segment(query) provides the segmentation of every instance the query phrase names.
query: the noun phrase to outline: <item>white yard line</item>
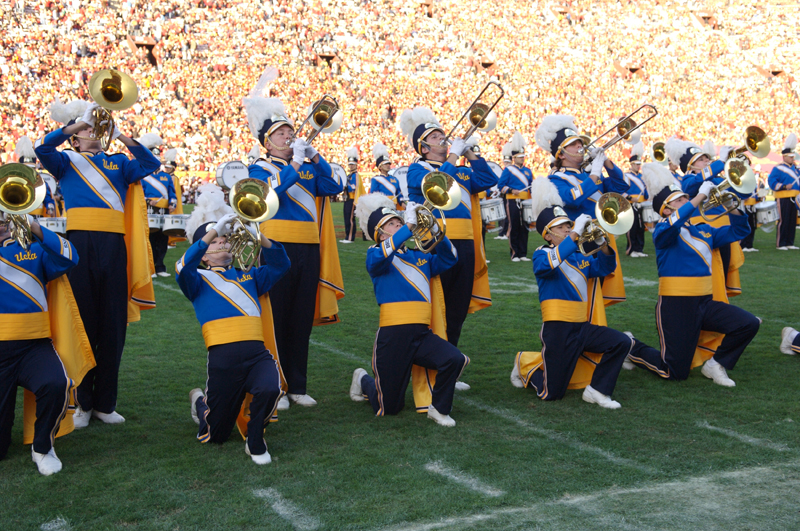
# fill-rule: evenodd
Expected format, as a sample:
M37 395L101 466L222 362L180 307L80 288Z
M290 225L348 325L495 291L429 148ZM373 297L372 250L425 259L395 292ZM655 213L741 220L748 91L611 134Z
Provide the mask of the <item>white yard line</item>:
M361 357L351 353L337 349L317 340L310 339L308 344L318 347L351 360L356 361L362 363L369 361L369 358L365 357Z
M55 519L48 522L42 524L39 528L43 531L67 531L71 529L69 522L60 516Z
M296 529L303 531L311 531L320 528L320 523L317 518L304 514L301 509L291 502L283 498L279 492L271 488L266 489L258 489L253 491L254 496L266 500L272 509L276 513L282 518L290 523Z
M623 277L625 287L652 287L658 285L658 281L649 280L630 277Z
M439 460L434 462L430 462L425 465L425 470L442 476L465 487L489 497L498 497L504 495L504 491L492 487L484 484L479 480L457 470L447 467Z
M578 450L594 454L603 458L617 465L625 466L649 473L655 472L652 468L642 465L630 459L619 457L603 449L578 441L576 441L558 432L539 427L517 416L509 411L484 404L472 399L457 396L458 399L470 406L487 412L516 424L537 434L559 443L566 445Z
M182 294L184 293L180 290L180 288L166 284L163 283L155 280L153 280L153 285L166 290L176 292Z
M723 434L736 439L744 443L762 447L781 452L792 450L788 446L779 443L775 443L765 440L738 433L732 430L713 426L705 421L701 421L696 424L699 427Z

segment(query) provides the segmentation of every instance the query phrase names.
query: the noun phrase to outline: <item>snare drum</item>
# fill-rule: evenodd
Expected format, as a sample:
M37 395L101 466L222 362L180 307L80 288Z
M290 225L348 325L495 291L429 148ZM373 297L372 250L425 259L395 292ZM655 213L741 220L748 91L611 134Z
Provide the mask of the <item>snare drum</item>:
M646 201L638 204L641 215L642 222L648 231L652 232L656 223L658 223L661 219L658 213L655 212L652 205L652 201Z
M522 212L522 217L524 222L529 224L533 224L537 221L533 214L533 208L531 199L528 199L520 201Z
M173 236L182 237L186 235L185 233L186 221L190 215L179 214L175 215L163 215L163 227L162 229L165 234L169 236Z
M777 202L773 201L766 201L756 204L756 217L757 223L764 232L771 232L774 230L779 217Z
M40 226L44 227L51 231L63 236L67 235L66 234L66 217L39 217L37 220Z
M150 232L155 232L163 229L164 221L164 215L156 214L148 214L148 223Z
M481 216L484 222L489 223L503 221L506 217L506 213L504 208L503 201L500 197L495 199L487 199L480 201L481 212Z

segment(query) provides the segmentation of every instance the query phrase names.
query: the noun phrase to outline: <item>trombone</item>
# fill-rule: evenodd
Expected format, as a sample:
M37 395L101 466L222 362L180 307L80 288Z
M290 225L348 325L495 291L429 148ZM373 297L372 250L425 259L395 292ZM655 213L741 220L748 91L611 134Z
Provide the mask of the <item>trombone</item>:
M629 140L632 133L657 116L658 112L655 106L651 104L644 104L628 115L619 120L616 124L583 147L584 161L581 168L589 166L594 158L589 153L590 148L598 143L603 138L613 132L614 136L602 145L601 149L606 150L624 139ZM638 123L633 118L637 113L650 111L643 121Z
M27 250L31 242L31 229L26 215L40 207L45 198L47 185L41 176L36 170L21 163L11 163L0 166L0 211L6 214L5 218L0 224L13 225L10 229L11 237Z
M329 94L325 94L320 100L315 103L306 118L299 127L293 134L288 144L290 144L300 137L303 130L306 125L310 125L313 129L309 134L305 140L309 145L319 133L332 133L339 129L343 120L343 114L340 109L338 102Z
M444 146L450 142L460 124L467 118L471 124L462 138L465 141L471 137L476 131L488 132L496 128L497 120L496 114L493 110L499 102L504 96L504 90L500 84L494 81L489 81L452 128L440 145ZM499 94L491 105L480 102L481 97L489 90L491 86L495 86L499 90Z
M239 218L235 223L232 231L227 237L230 252L239 263L240 267L246 271L253 267L258 262L261 246L260 235L258 224L274 217L279 207L279 199L277 194L268 182L253 178L238 180L231 189L229 197L230 205ZM258 236L254 235L248 228L247 224L254 224Z
M133 80L129 75L114 69L104 69L94 73L89 82L89 92L91 97L101 108L94 111L95 125L92 131L92 136L101 142L101 146L104 151L108 149L113 140L114 124L110 111L115 110L124 110L135 104L138 98L138 88Z
M634 212L629 201L620 194L609 192L602 195L597 202L595 209L595 215L596 221L589 222L577 241L578 249L585 256L590 256L596 253L608 245L609 235L621 235L627 233L634 223ZM605 243L590 251L585 250L585 245L601 237L605 238Z
M416 209L417 222L412 234L416 249L425 253L429 253L443 240L446 230L446 220L443 212L441 212L441 227L431 209L436 208L442 211L455 209L461 202L461 187L449 174L438 171L431 171L423 178L421 188L425 203Z

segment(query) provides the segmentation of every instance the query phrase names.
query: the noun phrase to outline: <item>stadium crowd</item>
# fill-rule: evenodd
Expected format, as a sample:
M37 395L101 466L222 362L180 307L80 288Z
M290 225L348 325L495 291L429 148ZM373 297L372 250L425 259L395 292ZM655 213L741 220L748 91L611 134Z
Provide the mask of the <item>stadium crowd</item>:
M76 0L0 1L2 20L0 68L3 90L0 100L0 159L12 161L15 142L22 134L37 138L54 127L46 112L52 100L90 99L85 88L91 73L110 66L131 74L140 88L139 103L116 115L133 136L155 131L179 152L179 168L211 178L218 163L245 158L253 145L241 103L268 67L277 68L278 76L268 87L268 93L285 100L296 121L302 121L312 101L327 92L338 99L345 113L345 124L336 134L315 140L315 147L340 163L348 146L359 145L362 172L372 172L371 147L376 140L387 144L397 164L410 164L413 155L396 129L395 121L403 109L421 105L433 108L446 128L455 122L492 75L505 87L506 95L499 105L498 129L482 139L486 159L499 161L501 146L519 129L533 146L533 132L545 114L572 114L591 137L644 102L655 104L661 114L645 129L645 144L675 135L700 143L709 138L719 145L741 145L744 126L758 124L780 142L800 121L798 82L785 73L774 77L768 71L782 70L798 31L789 6L756 4L739 0L706 2L707 13L696 11L692 2L667 0L564 2L561 9L551 2L524 0L443 0L426 4L408 0L228 0L80 2ZM535 148L527 164L539 174L546 168L547 154Z

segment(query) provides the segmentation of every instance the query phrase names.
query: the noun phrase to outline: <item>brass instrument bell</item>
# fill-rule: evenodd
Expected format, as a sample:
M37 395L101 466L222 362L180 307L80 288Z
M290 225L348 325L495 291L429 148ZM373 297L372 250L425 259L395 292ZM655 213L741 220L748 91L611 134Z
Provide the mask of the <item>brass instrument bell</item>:
M310 125L313 129L305 140L309 145L314 140L319 133L329 134L334 132L340 128L343 121L343 114L337 101L330 94L325 94L322 98L314 103L309 113L305 119L296 130L289 141L289 145L297 138L301 137L302 131L306 125Z
M466 118L469 122L470 126L466 131L462 138L465 142L469 138L477 131L488 132L496 128L497 118L494 108L504 96L504 90L500 84L494 81L490 81L480 92L443 140L441 145L446 145L454 135L458 127ZM491 105L484 103L480 101L481 97L493 86L499 91Z
M584 256L591 256L599 251L608 244L609 235L617 236L627 233L631 228L634 222L634 211L629 201L620 194L609 192L604 194L598 199L595 209L596 222L590 222L579 237L577 243L579 250ZM603 236L606 240L605 244L590 251L585 251L585 245L599 238Z
M93 137L101 141L102 150L107 150L111 143L114 129L114 123L110 111L124 110L135 104L138 98L138 88L133 80L129 75L114 69L104 69L94 73L89 82L89 92L91 97L102 109L95 112L95 125L92 132Z
M246 224L259 224L273 217L277 213L279 206L279 199L277 194L267 181L251 178L238 180L231 189L229 196L229 201L232 208L239 217L231 233L226 237L230 246L229 251L238 262L242 269L248 270L258 262L261 247L260 236L254 236L247 228Z
M429 254L443 239L446 232L446 221L443 211L441 214L441 227L431 209L437 208L442 211L455 209L461 202L461 188L454 178L446 173L438 171L431 171L424 177L421 186L422 194L425 198L425 203L417 208L417 223L412 233L412 237L418 250Z
M665 149L665 142L659 141L654 143L651 147L651 157L653 161L665 166L669 164Z
M757 185L756 176L746 159L736 157L730 158L725 164L724 175L726 180L712 189L707 200L698 207L702 217L710 223L728 214L739 207L741 201L738 195L726 190L730 188L739 193L745 195L752 194ZM714 216L708 216L707 212L716 207L723 207L725 211Z
M27 249L31 241L31 232L26 215L40 207L46 196L46 184L40 174L34 169L24 164L18 163L11 163L0 166L0 211L6 213L5 224L13 224L11 231L11 237L17 241L23 248Z

